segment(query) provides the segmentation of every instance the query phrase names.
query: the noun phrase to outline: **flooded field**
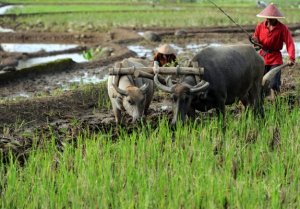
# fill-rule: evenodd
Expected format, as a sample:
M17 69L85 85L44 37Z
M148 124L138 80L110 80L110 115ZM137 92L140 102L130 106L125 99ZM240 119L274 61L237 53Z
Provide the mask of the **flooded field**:
M113 66L116 62L129 57L137 57L145 59L151 63L158 47L164 43L168 43L176 50L179 63L182 66L197 53L206 47L211 46L216 47L235 44L249 44L248 37L235 27L176 27L172 28L158 27L119 27L97 31L95 26L91 20L80 29L72 27L77 23L62 24L63 30L52 32L49 27L57 29L60 22L44 23L41 18L27 24L25 29L14 24L0 24L0 54L1 58L0 69L0 108L6 113L1 116L2 127L13 126L14 121L25 121L25 128L32 128L50 121L55 124L57 122L63 126L70 127L70 122L67 118L76 118L80 123L95 124L105 128L115 123L109 104L105 85L108 75L108 69ZM293 95L293 102L298 100L294 95L298 90L299 66L297 65L293 68L288 68L283 71L283 94ZM172 107L170 98L156 94L150 109L151 117L155 118L162 114L170 115ZM22 8L16 12L22 11L23 5L5 5L0 8L0 17L9 19L18 18L17 14L11 11L15 8ZM298 25L294 25L292 29L295 41L297 60L300 56L300 37L296 32ZM32 14L27 8L38 9L39 5L32 6L24 6L24 12L20 17L32 19L38 14ZM49 4L46 9L52 10L47 15L53 12L62 15L66 14L56 5ZM150 5L140 5L142 9L163 9L160 5ZM189 8L171 7L171 9L179 13L184 12ZM76 13L81 5L71 5L70 13ZM254 25L244 27L249 31L253 31ZM93 3L86 8L94 12ZM154 40L148 38L151 33L156 35ZM286 60L287 53L284 47L282 53ZM24 111L28 105L33 109ZM122 10L122 14L128 12ZM70 117L70 109L73 110ZM130 8L128 4L123 5Z
M20 83L13 82L9 82L5 85L0 86L2 99L15 99L19 97L31 97L36 95L51 94L51 91L60 89L63 91L70 89L70 86L78 85L82 85L90 83L96 84L105 81L108 67L99 65L97 68L93 67L82 67L85 69L76 68L76 70L71 70L72 66L64 72L55 73L45 75L41 74L24 80ZM15 70L20 71L26 68L30 68L41 65L46 65L64 59L70 59L77 63L90 63L84 56L84 52L78 44L39 43L26 43L1 43L2 54L17 54L16 61ZM168 43L175 49L176 49L179 60L184 59L189 59L198 52L208 46L213 46L217 47L223 45L239 43L243 43L247 44L249 42L241 34L232 39L233 36L229 34L216 36L216 34L212 34L213 39L208 36L199 38L196 36L189 38L173 38L168 36L160 43L153 43L146 41L139 41L123 44L119 47L136 54L134 55L151 61L158 46L163 42ZM299 37L295 37L296 52L296 56L300 57L300 46ZM136 37L143 36L145 32L137 32ZM287 54L285 47L282 51L284 58ZM77 53L66 53L70 50L77 50Z
M300 2L280 0L275 2L286 17L282 21L288 25L295 41L296 51L296 65L282 69L281 90L274 101L269 96L264 99L263 107L265 115L255 113L246 104L257 106L260 96L251 90L245 90L242 100L226 106L224 115L220 105L212 109L204 108L199 111L184 107L174 110L178 95L170 93L182 89L188 89L183 95L185 106L218 103L212 97L225 97L247 85L258 84L258 77L232 82L231 75L235 72L213 75L201 86L184 85L178 89L181 77L175 75L169 80L159 77L160 87L156 81L153 98L149 94L132 97L123 89L115 89L120 93L112 96L113 104L109 98L107 86L108 72L111 67L126 58L143 58L142 62L152 67L154 54L160 45L168 43L176 50L179 66L185 66L191 58L206 47L218 47L237 44L250 44L246 34L208 1L128 1L92 1L0 0L0 204L0 208L202 208L298 208L300 204L299 191L300 176L297 170L300 158L299 134L300 102L300 41ZM263 1L213 0L251 35L259 20L255 15L263 9L259 4ZM150 106L141 119L134 123L132 117L121 108L120 124L117 124L112 106L133 105L140 107L143 101L152 98ZM187 112L187 121L172 123L173 115L182 110ZM221 88L209 95L206 89L220 84ZM282 48L285 63L288 58L286 49ZM231 90L225 91L223 83L229 83ZM225 66L231 66L237 60L231 59ZM205 71L205 75L199 77L204 80L211 71ZM208 59L214 66L216 58ZM251 55L259 59L253 50ZM145 86L138 90L144 92ZM242 61L249 64L248 59ZM222 80L222 76L229 78Z

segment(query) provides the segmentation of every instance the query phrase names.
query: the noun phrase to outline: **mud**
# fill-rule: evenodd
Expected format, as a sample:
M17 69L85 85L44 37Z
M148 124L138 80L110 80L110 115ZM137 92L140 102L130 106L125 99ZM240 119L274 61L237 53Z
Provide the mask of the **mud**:
M10 72L0 72L0 145L4 147L9 143L18 150L26 155L27 148L31 146L35 137L43 144L43 139L55 138L59 147L70 140L74 140L78 134L99 132L106 135L110 139L114 140L117 136L120 127L115 125L113 114L107 103L108 97L105 88L105 83L101 83L107 74L107 69L116 62L128 57L138 56L150 59L155 49L160 43L147 41L138 33L150 30L159 34L162 39L161 43L165 42L174 44L181 47L191 44L191 52L182 54L185 56L192 56L194 44L203 45L219 43L221 44L248 43L246 35L239 32L234 28L191 28L185 29L187 35L180 37L175 35L175 31L181 28L168 29L156 28L141 29L135 28L119 28L108 32L82 33L16 32L1 33L0 43L46 43L75 44L79 46L75 49L67 49L78 52L82 52L90 48L103 47L108 47L112 49L112 53L88 62L78 63L68 59L18 70L13 65ZM299 92L300 65L285 69L282 76L282 91L281 96L289 101L291 108L299 106ZM156 128L158 119L164 116L171 119L171 104L168 95L156 93L145 121L153 121L151 125ZM5 52L0 49L0 57L2 61L6 59L21 61L36 57L43 57L66 53L66 50L52 52L42 51L30 53L18 52ZM125 116L125 127L129 133L140 124L131 124L129 116ZM145 53L135 54L129 46L141 46L150 50ZM243 109L237 106L227 108L237 116ZM214 110L207 113L196 113L203 118L214 115ZM295 40L300 40L300 36L294 36ZM94 78L96 84L85 84L92 83ZM85 82L85 78L90 80Z

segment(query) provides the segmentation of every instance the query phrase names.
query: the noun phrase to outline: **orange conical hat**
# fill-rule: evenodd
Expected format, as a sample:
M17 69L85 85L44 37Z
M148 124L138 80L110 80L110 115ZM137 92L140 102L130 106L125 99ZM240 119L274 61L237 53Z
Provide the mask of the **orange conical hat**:
M272 19L285 18L281 13L276 7L273 3L272 3L268 5L263 11L258 14L257 13L257 17L267 18Z

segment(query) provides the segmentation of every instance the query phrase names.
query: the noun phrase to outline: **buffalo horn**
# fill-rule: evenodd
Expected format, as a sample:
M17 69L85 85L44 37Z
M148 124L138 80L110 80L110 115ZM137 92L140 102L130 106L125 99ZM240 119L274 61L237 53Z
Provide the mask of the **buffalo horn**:
M172 88L162 84L158 79L158 74L155 74L154 79L154 81L157 87L162 90L169 93L172 93Z
M167 86L172 87L174 85L172 81L172 77L170 76L169 76L165 79L166 81Z
M116 91L120 94L124 96L127 96L128 95L126 91L121 89L118 87L119 83L119 76L116 76L114 79L112 84ZM117 83L116 81L117 79Z
M144 85L140 87L140 91L141 90L143 94L145 94L149 86L149 83L144 83L146 84L142 84Z
M205 91L209 86L209 82L207 82L203 80L201 82L191 88L190 87L190 92L193 93L199 93L197 92Z

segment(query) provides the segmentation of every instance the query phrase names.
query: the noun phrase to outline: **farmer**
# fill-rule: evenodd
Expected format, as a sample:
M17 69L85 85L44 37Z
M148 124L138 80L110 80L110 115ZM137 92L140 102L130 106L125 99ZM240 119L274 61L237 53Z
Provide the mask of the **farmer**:
M257 25L253 37L253 42L260 43L263 47L260 51L260 55L263 56L265 64L265 74L273 68L282 64L283 62L281 51L284 42L286 44L286 48L289 56L289 60L288 62L289 66L293 66L295 63L295 45L292 37L287 26L280 22L278 19L285 18L276 7L272 2L261 12L256 17L266 18L265 20ZM281 79L281 72L278 72L271 83L271 98L274 99L275 95L279 93L280 89Z
M158 61L160 67L165 66L175 66L177 65L176 56L176 50L168 44L164 44L157 48L157 49L156 55L155 53L154 57L154 61Z

